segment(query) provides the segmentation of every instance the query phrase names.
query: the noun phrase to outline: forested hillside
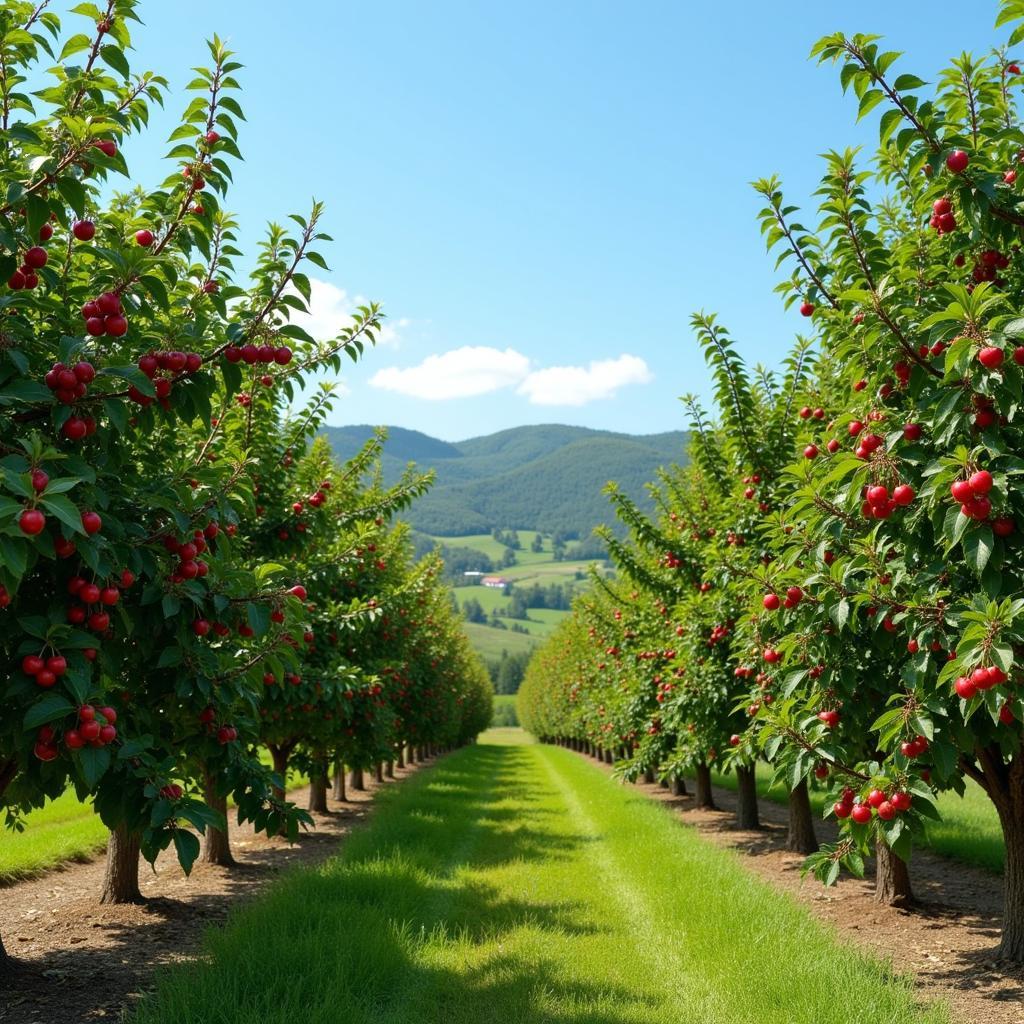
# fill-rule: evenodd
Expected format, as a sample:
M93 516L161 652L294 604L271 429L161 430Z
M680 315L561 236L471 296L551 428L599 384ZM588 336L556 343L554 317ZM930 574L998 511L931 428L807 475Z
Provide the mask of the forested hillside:
M410 518L415 529L425 533L452 536L485 533L495 527L539 530L586 537L594 526L609 519L607 501L601 492L606 481L616 479L623 491L645 508L649 503L644 486L660 466L685 460L685 432L638 436L559 425L523 426L451 444L419 432L391 427L384 465L386 480L397 479L409 461L437 471L436 485L413 507ZM373 433L370 425L324 428L338 458L347 458Z

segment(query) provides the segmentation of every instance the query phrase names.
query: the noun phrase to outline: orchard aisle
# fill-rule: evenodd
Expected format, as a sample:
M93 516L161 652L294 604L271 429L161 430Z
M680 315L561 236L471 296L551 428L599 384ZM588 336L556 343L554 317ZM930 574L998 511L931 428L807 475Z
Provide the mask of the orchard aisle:
M465 748L385 794L368 828L352 836L339 857L314 870L293 875L209 939L210 962L199 968L173 969L133 1020L138 1024L240 1024L244 1022L326 1024L475 1024L489 1020L526 1024L760 1024L767 1021L819 1024L945 1021L942 1011L917 1011L910 989L888 979L879 966L834 943L806 912L744 871L734 857L703 841L642 795L611 784L599 769L564 749L529 744L520 730L493 730L475 747Z

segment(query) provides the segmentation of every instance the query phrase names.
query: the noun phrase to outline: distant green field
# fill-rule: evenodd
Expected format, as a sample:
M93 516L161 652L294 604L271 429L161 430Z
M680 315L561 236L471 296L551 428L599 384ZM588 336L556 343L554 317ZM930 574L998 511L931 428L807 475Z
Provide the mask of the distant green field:
M505 545L495 541L489 533L454 537L431 535L433 540L449 546L471 548L485 554L497 564L504 557ZM544 550L540 552L532 552L531 547L537 531L519 530L517 534L523 547L515 552L519 566L552 561L552 543L550 537L543 539Z
M483 658L490 660L500 660L502 651L507 650L509 655L532 650L538 642L538 638L506 630L502 630L478 624L466 622L465 626L466 632L473 646Z
M514 727L519 725L515 695L495 694L494 699L494 714L492 720L492 726L496 728L509 727Z

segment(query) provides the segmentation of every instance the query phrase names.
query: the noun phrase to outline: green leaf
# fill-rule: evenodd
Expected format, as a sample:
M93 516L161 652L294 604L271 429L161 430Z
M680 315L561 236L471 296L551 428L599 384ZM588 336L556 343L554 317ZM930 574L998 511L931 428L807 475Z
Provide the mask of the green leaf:
M179 863L187 876L190 872L192 867L200 852L200 843L198 837L192 832L180 829L174 832L174 844Z
M50 692L46 694L29 708L24 718L23 727L25 731L36 729L42 725L65 716L74 710L74 706L62 694Z
M81 765L83 778L89 790L94 789L111 764L111 753L109 747L83 747L77 753L77 758Z
M63 523L75 532L85 535L85 531L82 526L80 510L66 497L59 494L51 496L44 492L40 502L43 507L54 515Z
M992 530L988 525L983 525L969 532L963 542L964 553L968 563L979 575L983 572L991 556L994 545Z

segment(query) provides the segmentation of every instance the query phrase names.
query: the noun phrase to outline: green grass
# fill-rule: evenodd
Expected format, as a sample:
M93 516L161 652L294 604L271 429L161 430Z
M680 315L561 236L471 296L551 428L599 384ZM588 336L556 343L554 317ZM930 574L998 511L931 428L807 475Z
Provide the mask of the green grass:
M0 887L27 878L33 877L68 863L87 861L105 849L108 832L88 802L80 802L72 790L25 816L25 831L9 832L0 828ZM289 787L308 785L308 777L297 772L289 772ZM261 749L261 761L270 765L269 752Z
M106 844L108 832L90 805L81 803L72 790L26 816L25 832L0 832L0 885L35 876L68 862L85 861L102 850Z
M936 802L943 820L927 822L926 838L922 844L945 856L1001 874L1004 863L1005 847L997 814L990 800L977 784L968 779L965 795L961 797L953 792L942 793ZM783 787L770 785L771 771L765 764L757 767L758 792L761 797L782 804L787 803L787 793ZM734 790L736 786L735 774L713 773L715 784ZM824 811L825 795L822 791L811 791L811 804L819 818Z
M348 838L340 855L320 867L291 873L257 902L235 913L227 928L210 932L200 961L167 969L131 1019L134 1024L474 1024L485 1021L518 1024L937 1024L949 1020L943 1008L918 1009L909 983L895 978L879 963L841 944L792 899L752 877L737 858L680 826L663 806L612 782L596 767L564 749L524 744L519 730L498 730L383 794L368 826Z
M470 548L483 553L497 564L504 557L505 546L494 540L490 534L480 534L455 537L428 535L438 542L449 546ZM542 540L544 547L543 552L534 552L530 549L537 531L521 530L517 533L523 547L516 551L517 562L521 565L527 565L544 562L550 562L552 558L552 545L550 537ZM499 574L504 574L504 570L499 570Z

